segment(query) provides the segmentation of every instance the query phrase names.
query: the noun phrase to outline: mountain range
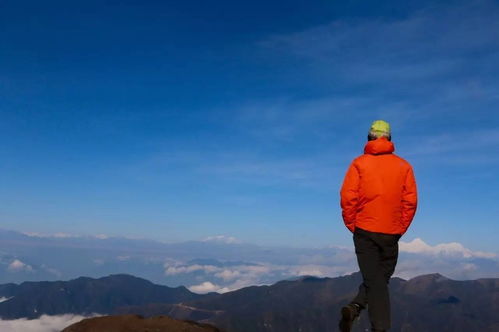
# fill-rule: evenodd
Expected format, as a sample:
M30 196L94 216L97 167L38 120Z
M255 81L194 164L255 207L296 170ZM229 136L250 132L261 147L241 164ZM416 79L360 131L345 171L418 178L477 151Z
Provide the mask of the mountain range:
M152 303L176 303L194 300L203 296L191 292L183 286L173 288L154 284L146 280L128 275L112 275L107 277L96 279L81 277L70 281L40 282L25 282L19 285L13 284L0 285L0 296L7 300L0 303L0 318L7 319L26 318L30 319L37 318L44 314L49 315L54 315L70 313L74 314L89 315L94 313L105 314L110 314L117 308L133 305L144 305Z
M26 282L19 285L13 284L0 285L0 298L9 299L0 303L0 315L3 319L27 317L34 318L44 314L54 315L68 313L88 315L94 313L107 315L114 314L138 314L146 317L165 315L178 319L185 319L212 324L229 332L281 332L299 331L303 332L336 331L340 308L353 297L361 280L359 273L335 278L302 277L291 280L284 280L268 286L251 286L223 294L213 293L202 295L196 294L183 287L172 288L153 284L146 280L128 275L114 275L98 279L80 278L65 282ZM392 278L390 284L393 318L393 331L454 331L499 331L499 278L493 278L463 281L451 280L439 274L429 274L407 280ZM355 331L363 331L370 326L365 312L356 324Z

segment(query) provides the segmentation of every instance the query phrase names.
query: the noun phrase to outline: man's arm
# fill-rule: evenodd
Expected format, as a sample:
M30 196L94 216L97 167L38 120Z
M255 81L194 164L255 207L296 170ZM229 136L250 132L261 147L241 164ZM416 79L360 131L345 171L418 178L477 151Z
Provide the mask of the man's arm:
M417 190L416 183L412 167L410 168L407 174L403 190L402 199L402 218L401 222L405 233L409 227L414 217L417 207Z
M359 198L358 199L359 185L359 173L357 167L352 163L349 168L347 172L340 192L341 196L341 202L342 214L345 225L352 233L355 229L355 223Z

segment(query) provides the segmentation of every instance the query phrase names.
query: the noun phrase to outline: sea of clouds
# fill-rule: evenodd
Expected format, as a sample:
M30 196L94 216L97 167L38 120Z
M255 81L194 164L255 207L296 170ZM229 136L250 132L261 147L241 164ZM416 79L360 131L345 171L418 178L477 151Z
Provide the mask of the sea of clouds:
M66 327L78 322L88 317L77 315L68 314L64 315L51 316L44 315L37 319L27 320L29 319L0 320L0 331L5 332L59 332Z
M271 284L284 279L291 279L306 275L321 277L336 277L358 271L355 254L352 248L335 247L311 248L268 247L244 243L233 237L222 235L211 236L203 240L180 243L163 243L155 241L97 236L44 235L0 230L0 284L30 280L69 280L80 276L99 277L117 273L127 273L169 286L185 285L190 290L197 293L218 292L223 293L254 285ZM499 276L499 254L491 252L474 251L457 242L430 244L419 238L399 242L400 254L395 276L407 279L420 275L437 272L451 279L473 279ZM87 317L68 314L55 316L44 315L37 319L0 320L0 331L19 332L56 332ZM12 298L6 293L0 294L0 305Z
M203 240L178 243L163 243L155 241L97 236L46 235L5 231L0 232L0 284L11 282L54 280L68 280L82 276L100 277L118 273L130 274L172 287L182 285L197 293L215 292L226 292L252 285L271 284L284 279L290 279L305 275L321 277L335 277L359 271L353 249L333 246L316 248L265 247L241 242L233 237L221 235L209 237ZM400 254L395 276L407 279L420 275L437 272L451 279L472 279L499 276L499 261L497 253L474 251L457 242L451 243L430 244L419 238L399 242ZM4 301L8 294L0 294Z

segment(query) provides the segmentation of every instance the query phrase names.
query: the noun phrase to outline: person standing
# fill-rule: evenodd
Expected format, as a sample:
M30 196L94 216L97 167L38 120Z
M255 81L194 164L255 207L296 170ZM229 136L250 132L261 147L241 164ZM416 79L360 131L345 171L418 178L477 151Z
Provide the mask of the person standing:
M346 174L341 190L341 201L342 215L345 225L352 233L358 263L363 279L356 297L348 304L341 309L340 332L350 332L354 320L359 316L361 311L367 307L373 332L387 331L391 326L390 306L388 284L396 266L398 255L398 241L407 230L413 220L417 206L417 191L413 169L408 162L394 154L394 145L391 141L391 132L390 125L381 119L372 123L364 150L364 154L353 160Z

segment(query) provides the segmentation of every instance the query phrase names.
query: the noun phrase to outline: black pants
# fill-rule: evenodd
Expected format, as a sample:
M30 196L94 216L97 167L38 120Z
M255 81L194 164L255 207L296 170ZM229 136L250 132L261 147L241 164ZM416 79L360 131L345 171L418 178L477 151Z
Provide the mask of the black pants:
M371 232L356 228L353 236L357 258L360 270L363 277L363 282L359 287L359 292L352 302L358 304L364 308L367 306L371 323L374 329L384 330L389 329L391 325L390 306L388 286L389 280L393 273L397 262L398 254L398 241L402 235L395 235Z

